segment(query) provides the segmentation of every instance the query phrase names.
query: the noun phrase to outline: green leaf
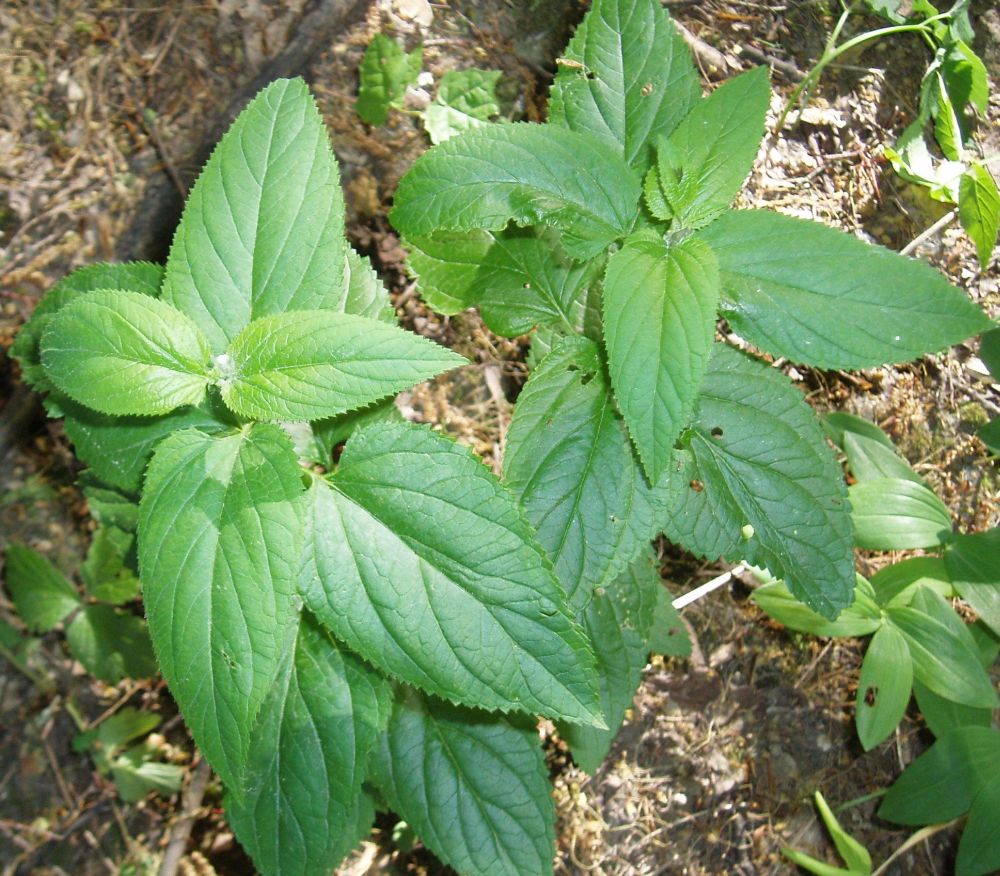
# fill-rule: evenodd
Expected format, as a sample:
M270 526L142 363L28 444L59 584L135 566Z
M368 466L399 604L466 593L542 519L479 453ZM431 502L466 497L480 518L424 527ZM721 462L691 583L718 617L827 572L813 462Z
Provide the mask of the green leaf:
M122 604L139 596L140 583L132 568L125 563L129 559L133 565L135 534L112 526L102 525L95 531L85 560L81 567L81 573L90 595L97 600L114 604Z
M946 551L944 560L950 580L955 589L980 617L996 634L1000 636L1000 527L985 532L969 535L962 534L956 535Z
M130 495L109 486L96 476L91 468L81 473L78 482L87 501L87 508L91 517L101 525L113 527L132 533L136 531L138 523L138 502Z
M923 720L934 736L939 737L958 727L969 726L991 727L992 723L993 709L981 708L964 705L945 698L935 693L915 679L913 685L914 695Z
M145 798L150 791L166 796L176 793L181 789L184 773L184 768L178 765L159 762L150 758L145 746L139 745L115 760L111 766L111 774L122 800L127 803L135 803Z
M360 85L358 99L355 106L357 114L367 123L378 126L386 124L390 107L400 106L408 87L416 82L422 66L422 46L418 46L413 52L408 53L394 40L382 34L376 34L366 49L359 70Z
M148 678L156 674L157 666L146 627L141 618L107 605L86 605L67 628L67 642L72 653L90 674L114 685L124 678Z
M625 235L633 223L641 187L634 173L605 141L580 133L529 123L484 126L432 148L418 158L399 184L390 217L394 225L409 239L439 231L502 230L510 220L519 225L548 224L563 231L563 245L570 256L580 259L593 258L611 242Z
M394 325L396 324L395 310L384 285L376 273L368 257L359 255L349 245L346 249L344 296L337 306L331 308L345 313L379 320Z
M707 224L727 210L740 191L751 169L765 131L765 121L771 94L767 67L759 67L728 81L704 100L699 101L668 138L661 137L657 146L656 178L669 210L669 215L679 227L698 228Z
M181 406L199 403L209 382L209 346L196 324L170 305L138 292L118 290L100 290L82 295L59 310L47 324L40 343L43 366L54 384L76 401L99 412L116 415L161 415Z
M917 586L929 587L945 597L953 595L950 579L942 557L912 557L879 569L871 579L871 584L875 592L878 604L883 607L896 600L901 604L908 603Z
M651 144L657 136L669 134L700 99L700 83L686 45L657 0L596 0L563 53L549 99L549 123L600 136L617 144L626 161L642 175L652 162Z
M308 608L341 640L375 666L429 692L470 705L502 710L518 709L576 721L600 723L593 673L593 658L585 638L569 614L564 595L515 502L471 452L443 436L411 425L377 424L356 432L347 444L336 473L327 480L317 479L311 487L306 559L299 585Z
M878 426L869 420L848 413L835 411L825 414L822 419L823 428L832 442L843 450L847 433L867 438L880 444L887 449L895 451L895 446L887 434Z
M54 627L81 604L80 596L72 585L44 556L29 548L15 543L6 548L5 561L6 585L13 601L15 610L28 629L33 632L46 632Z
M903 716L910 698L913 676L913 664L906 641L900 632L890 624L884 624L876 631L870 642L862 665L856 701L856 725L859 738L865 750L871 750L892 733Z
M423 121L432 143L437 144L465 131L482 125L500 112L495 90L502 73L497 70L486 70L470 69L461 71L447 71L441 79L435 100L423 111Z
M727 347L716 345L690 427L682 433L674 462L669 469L674 513L662 522L668 538L702 556L744 560L768 568L773 575L784 578L793 594L829 620L850 604L855 583L850 520L843 478L813 413L798 390L780 372ZM754 529L750 539L743 538L747 523Z
M924 485L923 479L910 467L909 463L892 448L888 448L882 443L867 436L850 432L844 432L843 446L849 468L858 482L878 481L885 479L897 479L911 481L916 484Z
M860 637L877 631L881 623L881 614L870 585L858 575L853 602L832 621L810 609L790 593L782 580L769 583L754 590L752 598L763 611L776 621L793 630L821 637Z
M538 325L554 326L565 332L575 333L584 321L587 298L585 290L598 279L603 263L597 260L576 264L565 257L557 233L550 229L520 229L512 227L499 232L477 230L465 232L442 232L406 240L410 249L409 266L417 276L421 295L434 310L452 314L471 306L478 306L484 322L498 334L513 337L526 333Z
M562 339L531 376L519 396L508 433L504 461L504 479L521 504L575 609L586 605L595 587L608 587L651 539L656 529L654 510L657 499L634 459L620 416L614 410L598 347L589 340L576 336Z
M616 399L649 480L658 482L672 459L674 442L689 420L708 362L713 343L720 284L717 265L710 249L695 238L670 247L659 240L638 239L629 242L610 259L605 279L603 301L604 337L608 353L610 376Z
M193 428L172 434L158 446L149 467L140 508L139 561L148 621L161 669L200 749L230 790L238 788L245 769L256 717L278 673L288 631L294 622L293 594L300 555L302 475L289 439L276 425L254 425L235 434L213 437Z
M1000 328L994 328L981 335L979 355L993 377L1000 380Z
M221 393L226 405L242 416L255 419L308 420L327 418L361 408L466 362L465 358L420 336L378 320L329 311L296 311L256 319L233 340L227 353Z
M31 316L18 333L11 350L11 355L19 362L23 379L37 391L45 393L54 389L41 364L40 341L45 328L52 317L57 311L83 293L105 289L126 289L157 297L162 282L163 267L147 262L131 262L119 264L96 264L77 269L51 288L37 304Z
M992 420L977 431L977 435L993 456L1000 456L1000 416Z
M876 550L894 550L937 547L952 537L950 512L940 499L925 485L906 479L886 477L861 482L851 486L849 492L855 535L855 543L858 547Z
M555 851L554 814L546 765L537 732L531 727L522 728L496 716L457 708L411 694L396 705L378 756L372 759L373 779L393 809L411 825L429 848L445 863L468 876L544 876L551 873Z
M335 309L342 297L345 253L343 199L339 184L339 170L320 114L302 79L279 79L269 85L255 97L222 138L191 191L168 258L162 297L194 319L210 341L213 353L222 354L230 341L255 318L291 310Z
M942 60L941 69L949 97L960 115L965 113L966 107L971 104L983 115L987 112L989 101L989 87L988 74L984 63L966 42L958 39L948 45Z
M758 210L745 210L725 214L698 234L716 252L723 283L722 312L736 332L767 352L823 368L856 369L909 360L958 342L991 326L985 315L933 268L816 223Z
M912 826L945 822L967 813L977 796L985 787L1000 785L1000 732L991 728L963 727L946 734L938 739L932 747L913 762L889 789L878 811L879 816L893 822Z
M661 583L656 590L652 626L648 633L648 650L654 653L672 657L689 657L692 652L692 642L687 630L676 608L669 592Z
M959 186L959 218L963 228L975 244L980 264L983 270L987 270L1000 230L1000 195L996 182L988 169L983 164L973 164L962 174Z
M1000 827L998 823L997 815L1000 810L1000 783L996 771L994 781L981 789L973 801L965 827L959 844L956 862L956 876L988 876L1000 870Z
M815 801L822 818L839 854L847 865L851 873L866 876L871 873L872 867L871 857L866 848L846 832L841 825L820 792L815 793Z
M96 737L104 754L111 758L117 754L117 749L138 738L146 735L160 725L161 716L131 707L126 707L100 723Z
M246 794L242 802L230 794L226 801L227 819L262 874L327 876L361 837L358 828L361 785L365 777L367 758L387 720L392 701L388 683L351 654L340 649L308 614L304 614L291 635L277 678L263 705L251 740L245 779Z

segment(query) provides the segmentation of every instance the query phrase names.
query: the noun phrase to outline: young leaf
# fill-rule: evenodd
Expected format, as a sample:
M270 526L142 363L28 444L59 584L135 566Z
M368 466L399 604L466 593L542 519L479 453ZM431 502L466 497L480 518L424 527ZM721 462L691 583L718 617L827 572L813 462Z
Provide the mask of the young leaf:
M238 789L245 770L255 719L278 673L288 630L294 622L293 594L300 553L302 480L300 468L288 437L275 425L254 425L235 434L214 437L192 428L172 434L158 446L148 469L140 510L139 560L149 626L161 668L199 748L230 789Z
M210 353L206 339L194 322L170 305L141 293L121 290L98 290L76 298L57 312L47 324L40 343L42 362L51 382L77 402L100 412L115 415L158 415L202 400L209 381Z
M222 398L231 409L243 416L256 419L307 420L322 419L364 407L465 362L464 358L415 334L378 320L329 311L296 311L264 317L251 323L230 344L223 373Z
M727 210L740 191L751 169L765 130L765 120L771 94L767 67L758 67L731 80L716 90L705 100L699 101L668 138L660 138L657 149L656 177L670 213L678 227L697 228L707 224Z
M669 466L674 513L661 521L668 538L703 556L742 559L766 567L777 577L783 577L794 595L829 620L850 603L855 584L850 519L842 476L813 413L798 390L780 372L727 347L716 345L690 427L682 432L674 463ZM743 538L747 523L754 529L749 539Z
M652 162L651 142L658 136L669 134L700 99L700 82L687 47L658 0L596 0L561 57L549 100L549 123L600 136L617 144L627 163L643 175Z
M280 79L269 85L253 99L220 141L190 193L168 257L162 298L189 315L206 334L214 354L221 354L234 337L255 318L286 311L335 308L342 295L341 279L344 275L344 209L338 167L321 117L302 79Z
M132 569L126 565L126 560L134 549L135 534L112 526L102 525L95 531L85 560L81 567L81 573L89 593L94 599L104 602L119 605L136 598L139 594L140 584Z
M944 560L949 578L955 589L976 612L987 626L1000 636L1000 527L985 532L968 535L956 535L946 551Z
M694 237L681 243L670 247L660 240L638 239L629 242L610 259L605 277L603 301L604 337L608 353L610 375L617 402L650 481L658 482L672 459L674 442L689 418L711 354L720 288L718 269L710 249Z
M570 616L563 593L515 502L471 452L445 437L411 425L373 424L353 434L330 481L317 479L310 489L306 558L299 585L307 605L337 637L371 663L409 683L458 703L504 711L518 709L576 721L600 723L593 673L593 658L585 637Z
M987 270L1000 230L1000 193L997 188L997 184L989 170L983 164L972 164L962 175L959 186L959 218L963 228L975 244L980 264L983 270Z
M907 480L924 486L924 481L896 451L894 447L887 447L880 441L875 440L865 435L846 431L843 436L843 447L850 470L858 482L878 481L884 479Z
M447 71L441 79L435 100L424 110L423 121L432 143L437 144L465 131L482 125L500 112L495 90L502 73L497 70L486 70L470 69L461 71Z
M231 795L226 801L227 819L262 873L286 876L327 876L361 837L358 828L361 783L365 777L367 758L387 720L392 703L388 683L350 653L341 650L306 612L294 627L275 682L263 705L251 740L245 779L246 796L242 801ZM360 827L366 833L371 822Z
M890 624L884 624L875 633L870 642L862 665L856 701L856 727L862 745L867 752L884 740L896 727L903 716L910 698L913 676L912 660L906 641L900 632Z
M83 602L75 589L66 579L45 557L33 550L22 545L12 544L6 548L5 561L6 585L13 601L15 610L28 629L33 632L46 632L54 627Z
M396 319L395 311L385 287L377 275L368 257L359 255L349 245L346 249L345 269L344 298L331 309L346 313L378 320L395 325Z
M152 759L145 745L139 745L120 756L112 762L110 772L122 800L127 803L134 803L144 799L151 790L164 796L168 796L179 791L183 783L184 769L179 765L159 762Z
M523 728L495 716L454 707L412 694L397 703L377 757L372 758L373 779L390 804L416 831L430 849L444 862L468 876L545 876L552 873L552 861L555 853L554 814L545 762L537 733L530 727Z
M855 532L855 544L863 548L877 550L894 550L937 547L952 537L950 512L936 494L923 484L909 479L890 478L862 481L850 487L851 515Z
M718 260L723 284L722 312L737 333L768 352L822 368L854 369L908 361L924 353L936 351L989 328L992 324L967 298L930 267L819 224L764 211L750 210L728 213L698 233L712 247Z
M654 495L634 459L621 419L613 407L598 347L589 340L576 336L562 339L532 374L520 395L508 433L503 476L525 511L575 609L586 605L595 587L607 587L655 534Z
M376 34L366 49L359 70L360 83L358 99L355 106L356 111L363 121L379 127L387 122L389 107L400 106L408 87L416 82L422 66L422 46L418 46L413 52L408 53L393 39L382 34Z
M390 219L408 239L439 231L502 230L510 220L519 225L548 224L563 231L563 245L571 257L591 259L616 239L625 235L634 221L640 190L635 174L606 142L585 134L530 123L485 126L433 148L420 156L400 182Z
M853 602L832 621L816 613L793 596L782 581L775 581L755 589L751 597L764 612L776 621L793 630L821 637L860 637L877 631L881 624L881 614L870 585L858 575Z
M106 605L86 605L67 628L67 642L74 656L91 675L115 685L124 678L148 678L156 674L157 666L146 627L141 618Z
M988 876L1000 870L1000 829L997 824L997 814L1000 809L1000 774L995 771L993 781L982 788L973 800L959 845L956 863L956 876Z

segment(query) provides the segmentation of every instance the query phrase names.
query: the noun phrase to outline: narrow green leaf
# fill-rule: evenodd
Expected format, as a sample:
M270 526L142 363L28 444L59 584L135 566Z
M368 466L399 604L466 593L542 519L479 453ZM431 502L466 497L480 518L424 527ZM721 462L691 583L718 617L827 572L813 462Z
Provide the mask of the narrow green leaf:
M789 859L792 863L815 876L867 876L867 874L859 874L855 871L829 864L819 860L805 853L784 846L780 848L782 854Z
M194 319L210 341L213 354L223 353L229 342L255 318L286 311L335 308L342 295L345 251L343 199L339 183L339 170L320 114L302 79L280 79L270 84L254 98L222 138L191 191L168 258L162 297Z
M45 326L40 345L43 366L53 383L77 402L103 413L118 415L157 415L202 400L209 381L209 347L197 324L170 305L142 293L120 290L100 290L82 295L60 309Z
M372 762L375 783L394 810L398 812L442 861L468 876L544 876L552 873L555 850L554 813L545 761L537 733L531 727L523 728L493 715L461 709L411 694L396 705L379 753Z
M776 621L793 630L821 637L861 637L877 631L881 624L881 615L879 607L875 602L871 585L858 575L853 602L832 621L810 609L790 593L782 580L769 583L754 590L752 598L763 611Z
M495 90L502 73L497 70L468 69L460 71L448 71L442 76L435 99L423 112L423 121L432 143L438 144L460 133L482 125L501 112Z
M722 313L740 335L768 352L818 367L854 369L906 361L953 344L990 327L990 321L962 293L926 264L911 260L819 224L764 211L750 210L728 213L698 233L712 247L719 262L723 287Z
M819 614L831 619L850 604L855 584L850 519L843 478L813 413L798 390L780 372L727 347L716 345L690 427L682 433L674 464L669 465L673 513L661 522L669 539L703 556L743 559L785 579L792 593Z
M5 581L17 614L31 632L46 632L55 626L81 604L80 596L70 582L41 554L22 545L12 544L7 547L5 555Z
M67 628L67 641L71 652L90 674L114 685L124 678L148 678L156 674L157 666L146 627L141 618L107 605L86 605Z
M387 720L392 703L388 683L351 654L340 649L307 613L293 629L277 678L263 705L251 740L245 779L246 797L241 801L231 795L226 799L227 819L262 874L287 876L328 876L361 837L358 828L361 784L366 774L366 760ZM360 828L367 833L370 822Z
M422 66L422 47L418 46L413 52L408 53L393 39L382 34L376 34L366 49L359 70L360 85L358 99L355 106L356 111L363 121L379 127L387 122L389 108L402 104L407 88L416 82Z
M879 606L885 606L894 601L904 604L909 602L917 586L929 587L945 597L953 595L950 577L942 557L927 557L912 557L884 567L876 572L871 581Z
M642 175L652 162L651 144L657 136L669 134L700 99L700 82L686 45L658 0L596 0L568 45L559 64L549 100L549 123L600 136L617 144L626 161Z
M516 503L472 453L445 437L412 425L376 424L355 433L346 446L337 471L328 481L316 480L309 492L310 507L306 557L300 584L305 603L336 636L371 663L409 683L456 702L503 711L517 709L575 721L600 723L593 673L593 658L584 636L570 616L563 593Z
M880 444L887 449L895 451L895 446L889 436L878 426L869 420L844 412L835 411L825 414L822 418L823 428L832 442L843 450L845 446L844 442L847 434L851 434L869 439Z
M850 487L851 516L855 532L855 544L859 547L876 550L894 550L937 547L952 537L950 512L936 494L923 484L907 479L888 477L860 482Z
M148 471L140 508L139 555L147 616L160 667L200 749L230 790L238 789L246 766L256 716L278 672L289 627L294 623L293 593L300 555L302 474L290 441L277 426L256 425L234 434L214 437L194 429L174 433L158 445Z
M994 770L994 781L981 789L973 801L965 827L959 844L956 862L956 876L988 876L1000 870L1000 820L996 817L1000 810L1000 772Z
M888 448L882 443L867 436L850 432L844 432L843 447L850 470L858 482L878 481L884 479L898 479L911 481L924 486L924 480L910 467L909 463L892 448Z
M958 727L971 726L992 727L993 709L981 708L964 705L945 698L934 692L917 680L913 681L913 690L916 702L925 723L935 737L939 737Z
M959 186L959 218L962 226L975 245L981 267L985 271L989 264L1000 229L1000 195L996 182L987 167L981 164L972 164L962 175Z
M910 698L913 676L913 664L906 641L900 632L890 624L884 624L876 631L870 642L862 665L856 701L856 727L862 745L866 751L871 750L891 734L903 716Z
M963 727L946 734L937 740L931 748L911 763L897 781L891 786L878 811L879 816L893 822L913 826L945 822L968 812L978 794L986 787L1000 785L1000 732L991 728Z
M690 417L712 349L720 284L717 265L710 249L694 237L672 247L659 240L638 239L627 243L609 262L605 278L603 299L604 337L608 353L610 376L616 399L649 480L657 483L672 459L674 442Z
M866 848L845 831L821 794L817 791L815 795L816 804L826 827L837 849L838 853L847 865L851 873L867 876L871 873L872 867L871 857Z
M253 419L311 420L334 416L364 407L465 362L463 357L418 335L378 320L330 311L295 311L256 319L231 342L224 367L220 360L223 400L236 413Z
M410 239L442 230L459 231L476 229L501 230L510 220L519 225L545 224L563 230L563 245L573 258L590 259L629 230L634 219L640 191L639 179L605 140L551 126L519 123L481 127L433 148L420 156L400 182L390 216L394 226Z
M588 603L595 587L609 586L654 535L656 498L634 459L620 416L614 410L599 350L593 342L576 336L562 339L534 372L521 392L507 436L504 464L504 479L524 509L575 609Z
M1000 636L1000 527L985 532L969 535L956 535L946 551L944 560L951 582L956 590L996 634Z

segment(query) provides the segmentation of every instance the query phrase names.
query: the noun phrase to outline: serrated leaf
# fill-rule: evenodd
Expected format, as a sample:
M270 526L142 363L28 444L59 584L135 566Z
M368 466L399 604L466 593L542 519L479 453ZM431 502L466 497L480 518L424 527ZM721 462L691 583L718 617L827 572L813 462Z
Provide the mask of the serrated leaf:
M881 623L881 612L875 601L873 589L860 575L857 579L853 602L832 621L810 609L790 593L783 581L775 581L756 588L751 597L768 616L787 627L796 631L823 637L858 637L870 634L878 630Z
M985 532L970 535L960 534L955 536L946 549L944 560L950 580L955 589L995 634L1000 635L1000 527Z
M5 554L5 582L14 604L15 611L31 632L45 632L53 628L81 604L82 600L76 590L64 576L41 554L23 545L9 544Z
M424 111L422 119L433 144L437 144L465 131L482 125L501 111L495 92L497 83L502 75L501 71L470 69L461 71L447 71L441 79L435 99Z
M263 705L251 740L245 782L246 794L242 802L231 795L226 801L227 819L263 875L327 876L359 839L358 828L361 784L365 777L367 758L387 720L392 700L387 681L332 641L307 613L293 629L277 678Z
M354 108L363 121L379 127L387 122L389 108L400 105L408 87L416 82L422 66L422 46L418 46L413 52L407 53L395 40L382 34L376 34L366 49L359 70L359 96Z
M330 468L332 459L337 446L346 442L356 430L372 423L386 422L399 423L405 419L392 398L373 406L339 416L311 423L311 444L304 456L312 458L325 468Z
M621 420L614 409L598 347L589 340L576 336L562 339L532 375L519 396L508 433L504 461L504 477L529 519L575 609L586 605L595 587L609 586L654 535L656 498L634 459Z
M88 469L81 473L78 482L87 501L87 509L91 517L101 525L110 526L132 533L136 532L138 521L138 501L126 492L115 489L102 481L92 469Z
M140 583L132 568L125 561L135 564L134 550L135 534L112 526L102 525L94 532L81 572L89 594L96 600L118 605L130 601L139 595Z
M387 290L372 266L371 261L367 256L361 256L349 245L346 249L345 269L344 296L339 305L331 308L346 313L376 319L395 325L396 315Z
M289 440L277 426L255 425L237 433L214 437L192 428L175 433L159 444L148 469L140 510L139 561L148 621L162 672L201 751L230 789L238 789L245 769L256 716L278 672L288 630L294 621L293 595L300 554L302 511L301 471Z
M549 102L549 123L597 135L616 143L629 164L643 175L652 162L651 144L657 136L669 134L700 98L700 83L686 45L657 0L596 0L560 59Z
M931 548L941 545L951 537L951 521L948 509L932 490L923 484L909 479L886 477L853 484L849 489L855 544L863 548L877 550L897 550L917 548Z
M660 584L655 591L655 604L653 608L652 626L647 632L648 648L651 652L670 657L690 657L692 652L692 641L668 590Z
M705 557L739 559L768 568L774 576L784 578L793 594L820 615L832 619L851 602L855 583L850 519L846 492L840 472L813 413L798 390L780 372L727 347L716 345L690 427L682 433L675 463L669 466L674 513L662 521L669 539ZM748 522L754 530L749 540L743 537Z
M997 236L1000 229L1000 195L996 182L988 169L983 164L973 164L962 174L959 185L959 218L963 228L975 244L980 265L985 272L988 266L997 242Z
M278 79L253 98L220 141L190 193L168 257L162 298L192 317L206 335L215 354L221 354L233 338L254 319L291 310L335 309L342 296L345 252L343 199L339 183L339 170L320 114L302 79Z
M413 827L430 849L444 862L468 876L544 876L551 873L555 850L554 813L545 761L537 733L531 727L523 728L496 716L457 708L411 694L396 705L378 755L372 763L374 781L392 807Z
M163 274L163 267L147 262L131 262L118 264L101 263L87 266L74 271L50 289L37 304L29 319L19 331L11 348L11 355L18 360L24 380L38 392L48 392L55 388L42 367L39 346L44 329L54 314L65 305L82 294L103 289L127 289L154 297L158 296Z
M617 402L650 481L659 481L673 457L673 444L690 417L712 348L720 286L717 265L710 249L695 238L670 246L659 240L637 239L629 242L609 260L603 291L604 338L608 353L610 377Z
M856 700L856 725L859 738L865 750L871 750L892 733L903 716L910 698L913 676L912 659L905 639L895 627L885 624L876 631L870 642L862 665Z
M141 293L122 290L100 290L77 297L58 311L46 325L40 344L42 362L51 382L77 402L102 413L117 415L158 415L202 400L209 381L209 348L206 340L194 322L170 305Z
M68 645L73 655L91 675L115 685L124 678L148 678L156 674L157 666L146 627L141 618L107 605L86 605L69 625L66 632Z
M750 172L765 130L765 121L771 94L767 67L759 67L728 81L704 100L699 101L669 136L660 138L657 149L657 179L670 209L671 216L680 227L697 228L706 224L728 209L740 191Z
M958 342L991 326L990 320L957 289L926 264L906 258L817 223L757 210L729 212L698 233L712 248L718 260L723 286L722 312L737 333L768 352L822 368L856 369L909 360Z
M563 231L563 245L571 257L590 259L629 230L634 219L640 191L639 179L607 142L586 134L536 124L519 123L481 127L430 149L418 158L399 184L390 218L397 229L410 239L440 231L501 230L511 221L519 225L548 224Z
M233 340L226 355L228 374L222 381L222 398L234 412L249 418L297 421L327 418L362 408L466 362L463 357L416 334L378 320L330 311L295 311L256 319Z
M311 486L306 558L299 585L308 608L342 641L380 669L439 696L470 705L503 710L519 709L575 721L600 723L593 673L593 658L585 638L569 614L564 595L515 502L471 452L439 434L409 425L377 424L356 432L347 444L336 474Z
M406 240L410 249L409 266L417 276L421 295L434 309L451 315L471 306L477 306L485 323L497 333L511 338L526 333L536 326L552 326L573 334L582 326L587 301L586 288L597 280L602 266L599 260L575 264L564 255L557 232L550 229L522 229L511 227L499 232L477 230L465 232L442 232Z
M956 876L988 876L996 873L1000 866L1000 828L998 824L997 814L1000 810L1000 781L995 780L983 787L973 801L959 844L956 862Z

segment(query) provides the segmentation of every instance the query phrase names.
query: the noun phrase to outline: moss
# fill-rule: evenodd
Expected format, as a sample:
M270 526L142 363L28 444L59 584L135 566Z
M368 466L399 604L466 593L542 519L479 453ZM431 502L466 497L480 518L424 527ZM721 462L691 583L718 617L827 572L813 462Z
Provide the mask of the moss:
M959 407L958 412L960 422L965 426L975 428L985 425L989 421L989 417L982 405L976 402L967 402Z

